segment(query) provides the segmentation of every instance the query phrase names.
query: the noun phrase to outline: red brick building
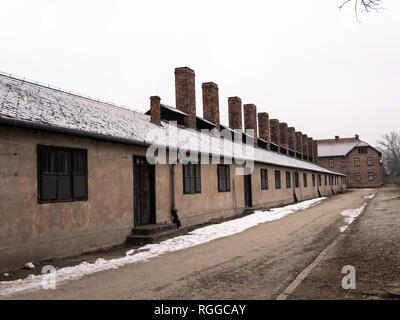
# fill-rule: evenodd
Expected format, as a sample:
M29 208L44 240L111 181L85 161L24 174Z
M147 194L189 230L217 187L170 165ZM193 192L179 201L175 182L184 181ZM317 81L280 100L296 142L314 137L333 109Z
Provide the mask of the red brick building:
M338 172L347 174L348 184L349 187L378 187L382 185L381 152L365 142L360 140L358 134L351 138L339 138L339 136L335 136L335 139L329 139L317 140L318 146L318 163L322 166Z

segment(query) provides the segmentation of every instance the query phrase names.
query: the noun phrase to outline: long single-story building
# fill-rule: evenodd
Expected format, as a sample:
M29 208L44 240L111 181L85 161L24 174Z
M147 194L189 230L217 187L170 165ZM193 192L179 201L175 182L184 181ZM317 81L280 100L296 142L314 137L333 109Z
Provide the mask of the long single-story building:
M203 83L203 118L196 116L194 71L185 67L175 69L176 97L176 109L161 103L159 97L150 97L150 111L143 113L85 97L4 74L0 74L0 270L31 261L72 255L125 242L135 229L149 225L175 225L190 226L206 222L212 219L239 216L248 210L278 206L346 190L345 175L317 165L316 142L275 119L270 120L267 112L256 114L256 106L252 104L243 105L245 134L242 130L242 105L239 97L228 98L229 116L229 127L219 123L219 107L218 86L212 82ZM250 140L252 145L241 143Z

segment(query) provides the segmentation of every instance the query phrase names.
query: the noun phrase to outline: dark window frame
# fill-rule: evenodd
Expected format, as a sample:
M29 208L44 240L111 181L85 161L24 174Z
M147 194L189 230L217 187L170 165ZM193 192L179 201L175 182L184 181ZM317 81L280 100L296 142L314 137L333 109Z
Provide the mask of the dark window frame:
M281 189L281 171L279 170L275 170L275 175L274 173L275 179L275 189Z
M355 159L354 157L354 165L355 167L359 167L360 165L360 158L356 157Z
M308 184L307 179L307 173L303 173L303 185L306 189Z
M196 163L189 163L187 164L183 164L182 167L183 189L183 194L185 195L196 194L200 194L201 192L201 165Z
M356 172L355 175L355 181L357 182L361 182L361 173L360 172ZM356 178L359 177L359 179Z
M37 199L39 204L49 203L88 201L88 154L87 149L65 147L37 144ZM49 193L45 194L46 183L48 188L50 184L55 184L55 190L52 188L53 193L52 197ZM60 194L67 191L69 196ZM74 195L74 192L84 194L82 195ZM47 177L47 183L45 181Z
M293 174L294 176L294 180L293 178L294 182L293 181L295 188L299 188L300 186L299 178L299 174L298 172L294 172Z
M346 159L342 159L341 162L341 166L343 167L347 167L348 165L348 160Z
M229 192L231 191L230 174L230 166L228 165L222 164L218 164L217 167L218 188L218 192Z
M268 190L268 169L262 168L260 170L260 171L261 190Z
M286 171L286 188L291 188L291 173L290 171Z
M334 160L333 159L329 159L329 167L332 168L334 167Z
M373 166L373 158L371 157L367 157L367 165L369 166Z

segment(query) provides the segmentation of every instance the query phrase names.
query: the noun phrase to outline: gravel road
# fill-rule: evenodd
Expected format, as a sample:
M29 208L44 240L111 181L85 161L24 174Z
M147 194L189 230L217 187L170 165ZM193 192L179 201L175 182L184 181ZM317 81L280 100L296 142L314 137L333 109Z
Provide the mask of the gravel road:
M314 207L294 213L282 219L260 225L235 235L183 250L166 254L147 261L125 266L119 269L101 272L73 281L59 284L55 290L41 290L17 295L8 298L19 299L275 299L294 280L298 273L308 266L340 233L339 228L344 225L344 217L340 214L342 210L358 208L368 201L364 196L375 193L375 190L351 190L344 194L333 196ZM332 274L329 279L335 279L336 274ZM373 250L383 249L376 245Z

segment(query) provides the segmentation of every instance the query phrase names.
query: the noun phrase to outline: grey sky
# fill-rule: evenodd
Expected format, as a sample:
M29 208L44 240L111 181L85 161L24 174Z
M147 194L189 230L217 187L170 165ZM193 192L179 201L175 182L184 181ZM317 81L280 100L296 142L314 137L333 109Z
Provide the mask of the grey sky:
M314 138L329 138L335 135L352 136L356 133L364 140L374 145L382 133L400 129L400 0L384 0L385 11L360 16L362 23L356 23L352 6L338 12L338 0L242 1L86 1L16 1L2 1L0 13L0 70L145 111L149 106L149 96L158 93L164 103L175 105L174 67L189 66L196 71L197 114L202 116L201 82L212 81L219 85L221 122L227 124L227 96L240 96L243 103L255 103L258 112L263 111Z

